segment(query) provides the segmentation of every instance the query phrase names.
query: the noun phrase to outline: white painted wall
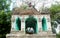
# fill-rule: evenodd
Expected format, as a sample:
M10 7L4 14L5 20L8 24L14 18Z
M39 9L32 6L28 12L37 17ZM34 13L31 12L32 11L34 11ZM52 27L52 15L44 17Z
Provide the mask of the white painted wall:
M42 31L42 19L44 16L47 20L47 27L48 31L51 31L51 24L50 19L50 15L32 15L35 16L33 17L37 19L38 31L38 32ZM14 18L15 20L18 16L21 20L21 31L25 31L25 20L30 16L26 15L12 15L12 20ZM11 21L11 27L12 25L11 30L12 32L12 28L14 28L14 23L15 22ZM13 30L14 30L15 29L13 29Z

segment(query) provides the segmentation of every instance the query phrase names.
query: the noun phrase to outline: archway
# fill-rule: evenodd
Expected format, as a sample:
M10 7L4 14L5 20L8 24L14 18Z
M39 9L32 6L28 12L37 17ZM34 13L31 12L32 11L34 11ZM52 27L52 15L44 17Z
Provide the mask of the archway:
M44 16L42 19L42 29L43 31L47 31L47 27L46 18Z
M27 30L26 30L29 26L29 28L33 28L35 34L36 32L37 34L37 20L33 17L30 16L30 17L26 19L25 24L25 31L27 34Z
M21 31L21 22L20 18L16 18L16 22L15 29L19 31L20 29Z

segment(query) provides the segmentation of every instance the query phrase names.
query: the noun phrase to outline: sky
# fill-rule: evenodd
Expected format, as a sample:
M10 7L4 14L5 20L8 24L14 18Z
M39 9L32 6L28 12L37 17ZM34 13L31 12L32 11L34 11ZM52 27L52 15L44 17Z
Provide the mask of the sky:
M56 4L56 1L60 2L60 0L27 0L28 1L32 1L32 3L33 5L35 1L36 4L35 7L39 12L40 9L43 5L44 3L44 7L48 7L47 8L51 7L51 4ZM10 6L10 10L11 10L15 7L20 7L22 4L23 3L22 0L16 0L12 0L12 2ZM26 0L23 0L24 1L26 2Z

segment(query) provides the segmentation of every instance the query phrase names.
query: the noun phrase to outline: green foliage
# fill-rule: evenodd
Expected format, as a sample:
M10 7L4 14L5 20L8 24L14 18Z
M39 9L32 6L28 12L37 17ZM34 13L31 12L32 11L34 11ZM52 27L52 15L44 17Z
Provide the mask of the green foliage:
M5 10L5 11L9 10L9 8L11 0L0 0L0 10Z
M0 38L7 38L5 36L7 35L5 34L0 34Z
M53 5L50 7L51 17L52 20L56 20L57 16L55 15L60 12L60 4L56 4L58 5Z
M0 34L4 34L5 32L5 34L10 30L7 28L10 28L10 23L11 19L10 21L11 16L8 12L7 14L3 11L1 11L0 14Z
M11 0L0 0L0 34L5 34L9 32L10 31L10 27L11 19L10 20L11 16L11 12L9 7L10 5Z
M56 38L60 38L60 33L58 34L56 34Z
M60 4L55 4L57 5L53 5L50 7L50 11L51 19L52 30L55 34L56 32L57 31L53 28L56 28L58 24L59 21L60 23L59 19L60 21ZM60 35L57 35L57 38L60 38Z
M6 15L3 10L1 11L0 12L0 25L4 23L6 21L3 21L7 19L5 18L6 16ZM3 20L2 21L2 19L3 19Z

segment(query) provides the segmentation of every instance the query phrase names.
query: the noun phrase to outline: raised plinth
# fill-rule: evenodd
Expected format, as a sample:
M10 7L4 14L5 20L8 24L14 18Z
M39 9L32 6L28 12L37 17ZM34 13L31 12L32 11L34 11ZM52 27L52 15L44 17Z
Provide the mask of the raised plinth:
M56 34L24 34L20 33L22 34L18 33L16 34L8 34L7 33L6 38L56 38Z
M44 35L40 34L41 35L34 34L28 35L30 34L23 34L25 35L19 34L9 34L5 37L8 38L56 38L56 35L52 34L48 35Z

